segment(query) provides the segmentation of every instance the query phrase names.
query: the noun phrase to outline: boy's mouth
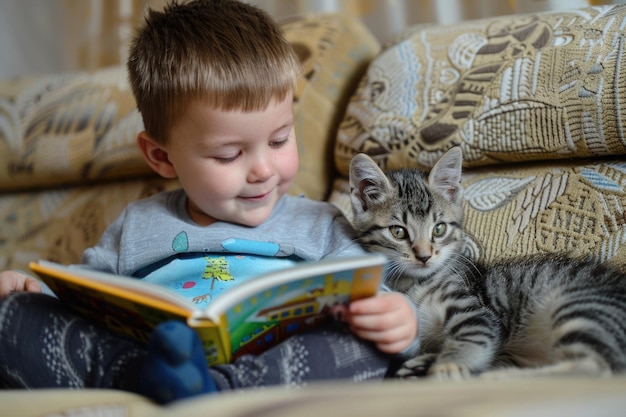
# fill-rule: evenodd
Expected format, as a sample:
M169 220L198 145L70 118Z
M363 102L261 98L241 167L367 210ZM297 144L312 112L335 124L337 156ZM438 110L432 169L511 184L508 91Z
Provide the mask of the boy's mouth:
M243 196L239 198L241 199L250 202L261 202L268 198L271 195L272 191L265 192L267 193L251 196Z

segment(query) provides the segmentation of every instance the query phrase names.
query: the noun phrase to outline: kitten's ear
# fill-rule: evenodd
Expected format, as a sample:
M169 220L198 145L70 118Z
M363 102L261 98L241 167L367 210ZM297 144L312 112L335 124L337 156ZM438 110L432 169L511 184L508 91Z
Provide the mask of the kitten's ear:
M353 209L360 208L365 211L374 204L381 202L384 198L387 190L389 186L389 182L384 173L370 157L363 152L354 156L351 161L349 177L350 181L350 197Z
M430 186L436 189L448 200L453 203L460 203L462 196L461 178L462 166L462 153L459 147L454 147L449 150L440 158L432 169L428 177L428 181Z

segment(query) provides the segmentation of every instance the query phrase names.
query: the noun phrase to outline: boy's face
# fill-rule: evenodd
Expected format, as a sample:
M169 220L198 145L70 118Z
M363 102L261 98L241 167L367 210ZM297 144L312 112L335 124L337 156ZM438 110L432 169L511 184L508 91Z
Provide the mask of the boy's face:
M191 105L185 118L171 131L168 144L161 148L167 153L168 159L189 199L188 212L193 221L201 225L207 225L217 221L231 222L248 226L256 226L264 222L269 216L278 200L287 192L295 177L299 164L292 107L292 95L290 94L281 102L272 101L266 109L258 112L222 111L200 103Z

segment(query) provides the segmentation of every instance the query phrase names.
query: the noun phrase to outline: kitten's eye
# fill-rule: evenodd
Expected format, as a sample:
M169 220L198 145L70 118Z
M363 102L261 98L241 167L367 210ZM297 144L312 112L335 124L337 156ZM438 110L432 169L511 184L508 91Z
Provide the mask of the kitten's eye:
M433 236L436 237L440 237L444 235L446 231L447 227L445 223L439 223L435 225L433 229Z
M393 237L397 239L402 240L406 239L408 236L407 232L405 228L401 226L394 225L389 227L390 232Z

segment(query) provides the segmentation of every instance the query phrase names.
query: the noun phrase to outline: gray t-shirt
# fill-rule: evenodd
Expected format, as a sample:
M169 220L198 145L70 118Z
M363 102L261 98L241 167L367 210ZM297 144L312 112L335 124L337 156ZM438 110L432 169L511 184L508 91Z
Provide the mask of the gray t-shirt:
M337 208L328 203L315 201L302 197L284 196L277 204L267 221L255 228L224 222L217 222L207 226L200 226L191 220L187 211L187 197L182 189L158 194L129 204L117 219L103 234L98 244L83 253L83 264L92 269L124 275L143 277L174 259L186 258L195 254L245 254L288 259L292 261L316 261L324 258L356 256L366 253L356 242L352 227Z

